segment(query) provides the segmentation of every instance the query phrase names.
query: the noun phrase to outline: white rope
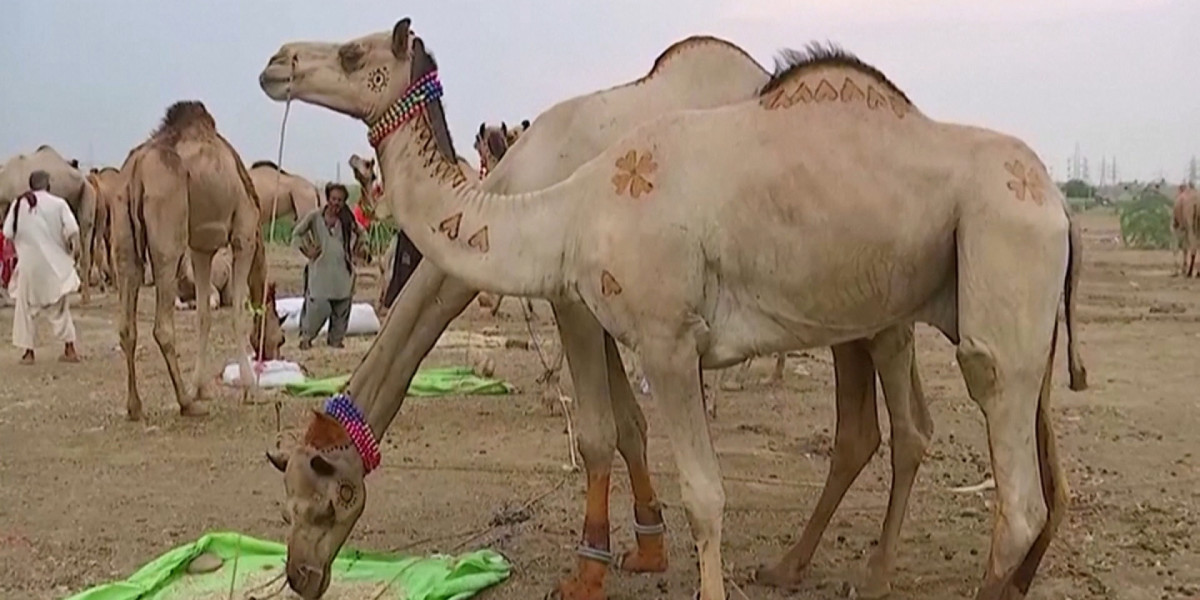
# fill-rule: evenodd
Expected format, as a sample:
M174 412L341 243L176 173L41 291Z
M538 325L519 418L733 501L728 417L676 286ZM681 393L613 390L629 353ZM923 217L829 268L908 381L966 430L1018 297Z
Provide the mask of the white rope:
M273 241L273 232L276 221L279 192L279 186L282 179L282 169L285 140L286 128L293 96L293 84L298 58L295 54L291 60L291 67L288 80L287 96L281 124L276 164L277 172L277 179L275 187L275 192L272 197L272 206L268 241ZM261 318L258 347L259 351L255 357L256 366L262 369L266 329L266 300L269 284L269 276L264 276L262 293L263 305L258 309L263 311ZM264 263L267 263L266 248L264 243Z

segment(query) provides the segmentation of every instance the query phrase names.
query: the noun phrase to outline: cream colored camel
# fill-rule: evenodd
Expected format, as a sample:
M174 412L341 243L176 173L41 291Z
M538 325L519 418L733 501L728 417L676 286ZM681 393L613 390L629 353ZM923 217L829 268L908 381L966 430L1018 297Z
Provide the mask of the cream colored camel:
M211 375L207 365L208 341L211 328L211 273L214 254L223 246L231 246L235 340L239 340L238 356L245 393L254 390L254 378L243 345L247 340L261 359L275 358L283 341L279 318L250 318L246 299L263 314L274 316L273 295L266 293L267 267L259 225L259 202L248 174L236 151L217 131L214 120L201 102L186 101L173 104L149 140L131 151L120 171L126 186L114 209L113 234L122 304L120 336L127 367L127 415L132 421L142 418L142 405L136 383L137 306L139 290L147 260L154 268L156 293L154 336L163 355L182 415L202 415L207 411L196 402L208 397ZM174 326L177 269L188 252L195 275L199 326L192 396L187 392L178 364Z
M632 125L677 108L715 106L752 97L770 76L741 50L721 40L701 37L684 40L660 55L650 75L631 84L562 103L538 119L538 133L512 152L547 158L503 164L484 185L490 188L495 181L511 182L508 190L536 189L562 179ZM475 291L425 263L398 302L405 320L389 319L347 390L366 411L373 430L381 435L398 410L407 383L437 337L474 297ZM873 342L851 342L835 355L839 375L837 443L827 485L801 540L777 570L783 579L798 579L841 497L880 442L874 409L874 369L868 349ZM605 342L607 357L604 363L589 362L578 355L595 317L558 314L565 346L576 348L572 368L577 396L609 402L615 414L619 448L630 466L639 519L659 524L644 458L644 420L633 398L613 340ZM899 467L878 555L890 557L911 483L930 433L916 374L913 369L913 410L904 406L910 397L898 394L887 397L897 439L894 445ZM639 552L627 556L622 566L629 570L660 570L666 566L659 533L639 534ZM582 572L564 585L581 593L603 593L595 563L581 562ZM336 540L344 540L358 515L350 512L326 527ZM585 530L605 532L603 543L607 548L607 500L602 516L589 511ZM295 551L320 563L322 551L293 547ZM872 561L876 575L885 575L891 558ZM612 453L590 467L589 471L606 472ZM389 356L411 331L411 338L394 363ZM607 487L589 486L589 497L607 493ZM295 521L296 531L307 531L313 524ZM304 457L313 448L300 448L296 452ZM275 456L276 466L284 465L285 457ZM585 451L585 463L597 455ZM520 165L514 170L505 169L508 164ZM614 395L609 400L604 386ZM304 560L293 555L294 564Z
M1193 184L1180 184L1173 205L1172 230L1177 242L1181 257L1179 276L1190 277L1200 274L1196 272L1195 266L1197 254L1200 253L1200 195Z
M294 98L362 118L387 177L386 202L431 260L471 286L508 294L543 297L595 316L595 324L637 349L664 412L680 474L683 501L699 553L701 600L726 598L720 546L724 492L702 405L700 369L734 365L757 352L842 343L900 328L910 332L913 319L932 323L955 343L969 393L984 410L997 485L997 508L988 565L977 599L1024 596L1066 507L1065 483L1057 459L1048 408L1059 300L1072 288L1074 243L1064 200L1033 151L1009 135L929 120L878 71L839 51L817 48L793 55L755 99L720 108L671 113L634 129L566 180L541 191L508 196L479 191L459 173L439 97L435 64L405 18L392 31L341 44L287 44L259 78L272 99ZM327 583L326 564L307 562L289 549L289 580L311 597ZM305 468L287 472L291 485L364 470L361 462L331 464L319 452ZM355 82L356 72L377 73L394 73L369 102ZM346 514L361 513L361 495L347 488ZM298 59L295 80L289 84L287 63ZM344 520L333 505L327 520ZM615 431L604 445L612 453Z
M261 160L254 163L248 171L254 187L259 196L262 209L260 213L260 225L266 225L271 221L274 208L274 219L296 221L322 204L322 195L314 184L304 178L281 169L273 162L268 160Z
M49 145L42 145L33 154L16 156L7 161L0 172L0 214L6 214L10 203L18 196L29 189L28 180L32 171L43 170L50 174L50 192L64 198L70 206L80 226L81 251L77 261L77 269L81 276L81 297L83 304L88 304L91 298L90 269L92 262L92 240L96 214L96 203L95 190L86 183L85 175Z
M210 308L215 310L222 306L227 307L233 306L232 265L233 257L231 248L227 245L222 247L213 255L208 299ZM194 273L189 255L181 257L177 270L176 282L177 292L177 308L195 308L198 297Z

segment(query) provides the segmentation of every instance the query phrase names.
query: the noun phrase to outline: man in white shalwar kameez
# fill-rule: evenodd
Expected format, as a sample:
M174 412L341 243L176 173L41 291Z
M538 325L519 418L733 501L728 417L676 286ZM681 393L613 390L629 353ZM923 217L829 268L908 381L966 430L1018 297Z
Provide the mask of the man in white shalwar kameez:
M3 223L3 234L14 242L18 259L16 273L13 278L15 306L13 326L13 344L24 351L21 364L32 364L34 360L35 336L35 319L39 314L47 316L55 336L65 346L61 361L78 362L79 358L75 348L76 332L69 309L69 295L79 289L81 282L75 268L74 256L79 250L79 226L67 202L62 198L49 193L50 179L46 171L34 171L29 178L31 191L21 195L12 203Z

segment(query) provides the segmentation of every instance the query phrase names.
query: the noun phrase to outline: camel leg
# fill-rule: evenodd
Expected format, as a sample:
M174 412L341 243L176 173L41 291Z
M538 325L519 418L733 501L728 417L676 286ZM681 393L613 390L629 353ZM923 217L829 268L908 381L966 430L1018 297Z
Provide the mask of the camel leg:
M891 423L892 480L887 511L879 543L869 560L866 585L859 595L864 598L882 598L889 594L901 528L917 473L932 439L933 423L928 412L919 378L915 357L914 326L909 325L888 328L869 341L868 347L879 374Z
M179 263L178 257L165 252L157 252L152 248L151 252L156 278L154 287L156 294L154 336L166 364L180 410L182 416L201 416L207 412L194 403L187 393L179 365L174 324L174 302L177 297L176 274Z
M725 494L716 452L713 446L703 402L699 357L695 341L685 337L646 336L639 346L643 368L649 380L653 394L662 408L677 463L682 499L698 554L700 577L699 600L726 600L721 545ZM678 331L686 329L667 326L667 331Z
M210 394L207 362L209 338L211 333L213 307L212 303L213 293L211 281L212 275L212 261L214 253L191 249L190 259L196 296L195 303L198 316L198 341L192 387L195 391L195 400L199 401L211 398Z
M1058 489L1063 489L1062 473L1052 450L1044 380L1056 336L1057 310L1065 282L1068 228L1030 227L1028 219L998 219L989 213L989 217L969 213L960 220L958 242L958 322L961 335L956 354L970 396L981 408L986 420L992 467L996 484L996 506L987 568L975 600L1001 600L1023 597L1041 559L1037 546L1051 541L1059 515L1065 508L1065 496L1044 494L1043 480L1050 478ZM1012 265L1023 265L1019 278L1012 276ZM997 318L997 314L1017 316L1015 320ZM1061 263L1052 258L1061 251Z
M235 237L231 240L232 262L230 286L232 287L233 331L241 379L243 403L249 401L251 396L257 393L256 378L249 360L247 347L252 327L252 319L248 307L249 276L255 251L255 242L253 237L248 236L244 238ZM201 335L205 338L203 344L207 344L208 330L202 330ZM207 278L203 283L206 291L211 282ZM197 273L197 287L200 287ZM211 255L209 262L211 270Z
M90 304L91 298L92 240L96 218L97 204L96 192L90 184L86 183L82 186L78 218L80 255L79 260L81 279L81 302L85 305Z
M772 373L766 382L769 385L778 385L783 383L787 353L785 352L780 352L775 354L775 365Z
M613 559L610 543L609 494L612 463L617 445L617 429L612 402L609 397L609 382L606 355L605 332L591 312L581 303L561 303L554 307L564 350L574 384L577 410L577 446L583 460L587 474L586 510L578 556L577 570L573 576L559 584L556 591L563 600L601 600L605 597L604 586L605 575Z
M608 388L616 420L617 436L617 447L627 466L634 500L634 529L638 548L627 553L621 558L620 569L631 572L665 572L669 563L665 543L665 523L662 513L662 508L652 483L646 454L647 436L647 425L645 417L635 397L615 341L609 334L605 333L605 353L608 377Z
M819 542L837 507L851 485L879 447L881 438L878 423L874 364L865 340L858 340L831 347L835 370L836 426L834 447L826 481L817 504L798 541L775 566L759 572L757 579L762 584L785 587L798 584L811 561Z
M126 257L122 252L125 263L121 270L118 282L119 295L122 308L119 327L120 343L125 358L127 370L127 404L126 415L129 420L138 421L143 417L142 403L138 391L136 373L137 321L137 309L140 289L143 276L143 270L130 251Z

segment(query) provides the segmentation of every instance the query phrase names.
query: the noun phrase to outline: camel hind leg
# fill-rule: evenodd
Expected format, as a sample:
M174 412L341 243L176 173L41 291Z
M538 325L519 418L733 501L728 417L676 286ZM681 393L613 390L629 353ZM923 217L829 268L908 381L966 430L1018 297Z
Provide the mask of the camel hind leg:
M193 375L193 386L196 401L211 398L207 373L207 363L209 341L211 332L213 306L212 301L214 292L212 284L212 264L214 253L192 249L189 257L191 264L196 297L195 302L198 318L198 342Z
M1035 545L1048 543L1058 522L1050 517L1065 509L1065 499L1043 493L1043 473L1048 470L1057 479L1062 477L1053 452L1048 452L1050 429L1038 427L1039 413L1045 423L1045 378L1056 329L1058 304L1063 292L1069 258L1069 225L1065 214L1051 201L1040 207L1005 194L981 203L993 208L1000 201L1011 203L1004 210L968 211L960 218L957 237L959 342L956 354L970 396L985 415L997 502L987 566L976 600L1000 600L1023 597L1041 558Z
M144 275L144 266L137 252L133 239L133 233L126 219L120 224L114 223L114 229L120 228L113 235L115 247L113 254L121 262L116 270L116 282L122 309L120 315L119 328L120 344L127 366L127 400L126 415L129 420L136 421L143 419L143 408L137 385L136 369L137 327L137 311L140 290Z
M174 320L174 308L177 295L176 277L179 264L179 250L170 249L170 243L156 244L152 237L151 244L151 255L153 267L156 274L154 287L156 292L154 337L164 358L180 409L180 413L185 416L201 416L207 412L197 405L187 392L179 365Z

